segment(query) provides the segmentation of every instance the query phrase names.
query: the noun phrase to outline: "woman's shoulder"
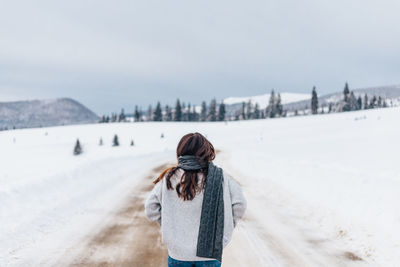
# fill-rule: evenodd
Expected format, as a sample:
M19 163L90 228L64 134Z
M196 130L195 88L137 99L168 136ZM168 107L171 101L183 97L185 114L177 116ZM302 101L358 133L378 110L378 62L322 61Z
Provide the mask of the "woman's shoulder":
M230 174L226 171L223 169L223 175L224 181L227 181L228 182L232 180L232 178Z
M184 171L181 168L177 168L174 172L170 178L170 181L173 186L177 183L178 183ZM164 184L166 184L166 181L165 181L168 174L169 173L166 173L163 178L163 180L162 178Z
M240 188L240 184L227 172L224 169L223 171L224 185L229 187L230 189L230 190L238 188Z
M224 169L223 172L223 182L225 187L229 187L232 180L232 178Z

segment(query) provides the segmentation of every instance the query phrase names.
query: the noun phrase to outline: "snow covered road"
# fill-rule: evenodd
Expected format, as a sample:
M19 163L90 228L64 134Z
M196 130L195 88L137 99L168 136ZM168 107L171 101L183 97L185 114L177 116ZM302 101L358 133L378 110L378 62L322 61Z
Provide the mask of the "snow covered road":
M302 266L306 267L317 266L366 266L365 262L352 252L341 249L339 245L321 235L318 229L312 229L304 221L299 223L301 219L276 211L283 206L276 207L274 203L268 202L263 194L260 195L256 189L259 185L248 183L243 178L238 181L242 183L250 205L247 213L236 229L232 241L226 249L223 258L223 266L232 267L263 266ZM156 168L142 179L123 200L103 221L98 223L84 238L66 250L63 256L55 262L53 266L134 266L159 267L166 266L167 251L162 244L158 224L148 222L144 214L143 207L146 196L152 188L152 181L168 164L164 164ZM42 265L47 265L44 261Z
M234 233L232 242L224 252L224 266L372 266L397 267L400 263L400 215L398 207L400 200L400 167L398 159L400 128L399 124L400 108L387 109L269 120L240 121L224 123L125 123L84 125L3 131L0 135L0 266L51 266L96 262L100 259L98 251L106 251L104 261L112 261L125 256L133 257L129 247L144 254L133 254L136 260L153 249L145 240L159 240L154 232L158 230L146 222L140 212L145 194L151 187L149 170L174 160L176 145L184 133L198 131L206 135L220 152L215 161L242 184L249 204L247 214ZM127 245L121 249L97 245L93 240L108 242L114 238ZM72 149L77 137L82 142L84 154L72 156ZM119 135L121 146L112 148L111 141L115 133ZM165 251L153 263L157 266L165 257ZM132 213L120 214L124 208L133 206ZM139 193L132 195L136 187L144 189ZM104 146L99 146L99 138L104 139ZM130 232L123 239L119 233ZM133 138L135 147L128 146ZM85 258L81 255L85 252L91 251Z

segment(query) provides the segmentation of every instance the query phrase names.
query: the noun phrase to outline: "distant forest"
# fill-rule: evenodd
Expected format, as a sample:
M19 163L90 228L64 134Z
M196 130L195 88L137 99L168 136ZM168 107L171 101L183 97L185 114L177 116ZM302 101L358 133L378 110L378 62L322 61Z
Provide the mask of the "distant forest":
M208 121L216 121L260 119L275 118L291 116L344 112L388 107L387 100L379 96L374 96L369 98L367 94L362 97L360 96L356 97L353 91L350 90L347 82L343 90L343 97L338 101L334 102L330 102L328 106L320 107L316 86L313 87L311 93L310 108L305 110L294 110L292 113L285 110L279 93L277 94L272 89L269 99L268 104L266 108L260 108L258 103L247 102L243 102L240 108L233 115L227 116L226 105L222 102L218 104L215 98L211 100L208 105L204 100L200 107L184 103L177 99L174 107L167 105L163 107L159 101L154 108L150 105L145 111L140 107L136 105L133 114L125 114L124 109L119 113L113 113L110 115L104 115L99 119L99 123L120 122L166 121L197 121L201 122Z

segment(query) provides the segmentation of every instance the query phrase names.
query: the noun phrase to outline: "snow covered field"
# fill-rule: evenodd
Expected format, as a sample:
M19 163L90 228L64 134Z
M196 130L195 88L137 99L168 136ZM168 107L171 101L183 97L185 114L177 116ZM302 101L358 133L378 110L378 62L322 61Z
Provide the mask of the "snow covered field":
M400 266L400 167L398 156L400 149L400 108L268 120L206 123L129 123L82 125L8 131L0 134L0 266L28 266L51 265L72 245L82 238L123 199L126 194L153 168L162 164L175 161L175 148L181 136L188 132L198 131L206 135L220 152L215 160L242 184L249 204L247 216L238 229L240 236L247 236L259 250L259 266ZM73 157L72 151L76 138L80 139L84 153ZM235 242L227 251L226 267L233 250L241 251L249 248L238 248ZM121 147L110 147L113 134L118 134ZM97 146L101 136L105 146ZM128 146L132 138L135 143L134 147ZM159 138L162 132L166 138ZM256 239L264 235L264 239Z

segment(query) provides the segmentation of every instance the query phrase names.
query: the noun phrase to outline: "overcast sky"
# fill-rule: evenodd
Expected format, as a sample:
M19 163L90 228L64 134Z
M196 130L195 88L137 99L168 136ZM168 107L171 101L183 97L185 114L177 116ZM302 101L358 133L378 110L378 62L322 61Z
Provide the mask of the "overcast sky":
M351 88L400 84L400 1L396 0L263 0L237 1L233 0L203 1L150 0L136 1L132 0L26 1L0 1L0 101L40 98L71 97L81 102L99 114L118 110L123 106L127 112L132 111L136 103L145 107L160 100L162 104L173 104L178 96L184 101L196 104L215 97L219 100L229 96L243 96L267 93L273 88L281 92L300 92L309 93L314 84L320 94L341 90L346 80Z

